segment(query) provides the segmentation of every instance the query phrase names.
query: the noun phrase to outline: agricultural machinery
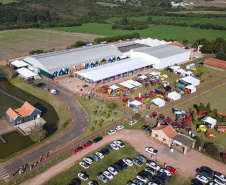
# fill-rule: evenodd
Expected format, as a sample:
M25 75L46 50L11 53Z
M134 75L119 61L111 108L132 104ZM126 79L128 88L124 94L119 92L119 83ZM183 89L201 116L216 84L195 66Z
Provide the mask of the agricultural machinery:
M161 95L165 95L166 93L166 92L160 89L154 89L153 92Z
M217 126L217 131L221 134L222 133L226 133L226 126Z
M179 84L178 82L177 86L178 88L183 89L185 88L184 84Z
M170 102L170 98L167 96L165 96L164 99L165 101Z
M172 124L173 126L177 126L181 123L177 122L173 122Z
M153 98L157 95L155 93L151 91L150 93L150 97L154 97Z
M173 122L171 118L169 117L167 117L164 121L164 123L168 123L172 124Z
M162 119L164 121L165 120L165 116L162 114L160 114L158 118L158 119Z
M171 92L171 88L168 84L165 88L164 86L164 90L168 92Z
M204 125L199 125L198 130L197 128L197 132L205 132L206 130L206 126Z
M129 100L128 96L127 98L126 96L124 99L123 97L123 102L125 102Z
M216 137L217 137L215 133L214 135L214 133L210 131L210 128L206 133L206 137L208 137L210 139Z
M143 95L141 95L141 98L149 98L150 96L146 93Z
M153 113L149 116L152 118L158 118L157 113L158 112L151 112Z

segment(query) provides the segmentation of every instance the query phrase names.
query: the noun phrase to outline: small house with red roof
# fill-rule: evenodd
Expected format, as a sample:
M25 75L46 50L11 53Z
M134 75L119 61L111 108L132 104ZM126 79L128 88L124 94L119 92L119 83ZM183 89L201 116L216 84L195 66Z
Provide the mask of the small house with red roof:
M10 121L11 122L15 125L19 125L19 124L23 123L36 119L36 118L40 118L41 115L41 111L36 108L27 102L25 102L21 108L15 109L9 108L6 113L6 114Z

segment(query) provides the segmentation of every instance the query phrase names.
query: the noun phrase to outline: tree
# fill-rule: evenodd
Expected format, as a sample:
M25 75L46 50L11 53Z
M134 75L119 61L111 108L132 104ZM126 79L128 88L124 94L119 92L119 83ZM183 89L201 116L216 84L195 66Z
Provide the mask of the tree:
M201 81L202 77L206 74L203 72L199 72L196 74L196 78L197 76Z
M195 147L198 148L202 145L202 142L200 138L198 137L196 137Z
M123 17L120 22L122 26L123 25L127 25L129 22L127 18L125 17Z
M207 154L208 154L215 157L216 156L220 155L219 154L217 147L212 143L205 143L204 148Z
M188 40L184 39L182 43L185 45L189 44L188 43Z
M198 109L199 111L204 110L205 112L205 107L203 103L200 103L199 107L198 105Z
M2 67L4 68L2 68L5 74L5 77L9 80L11 80L13 77L15 73L15 72L8 64L4 66Z
M207 104L205 109L207 113L211 112L211 110L210 103Z
M107 120L110 116L110 114L105 114L105 118L107 118Z
M32 141L39 142L40 144L40 141L44 139L47 133L46 130L45 131L42 127L38 126L36 126L32 128L31 131L30 135L29 135Z
M147 19L147 23L152 23L152 17L150 15Z
M118 105L114 103L111 103L107 105L108 108L112 110L116 108Z
M74 45L72 46L76 47L80 47L85 45L85 42L83 41L76 41Z
M226 53L220 52L216 54L216 58L222 60L226 61Z

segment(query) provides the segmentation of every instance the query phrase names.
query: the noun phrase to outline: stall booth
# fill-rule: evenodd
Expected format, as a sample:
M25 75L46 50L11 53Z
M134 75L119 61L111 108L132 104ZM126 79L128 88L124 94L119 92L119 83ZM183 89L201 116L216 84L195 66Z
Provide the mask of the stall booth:
M194 73L190 71L187 71L185 74L185 76L194 76Z
M180 68L181 69L175 70L175 74L176 73L182 76L185 76L186 72L186 71Z
M137 77L141 79L144 80L148 78L148 77L144 75Z
M157 99L153 99L152 101L156 106L161 107L165 105L165 101L164 100L160 98L155 98Z
M200 80L197 79L191 76L187 76L180 79L181 80L193 86L196 86L200 84Z
M213 118L209 117L205 117L202 119L200 120L203 121L203 122L208 124L211 129L215 127L217 124L217 120Z
M181 95L179 93L175 92L172 92L168 94L168 97L173 100L175 101L181 98Z
M192 86L193 85L189 85L185 87L186 89L190 90L191 94L192 93L196 92L196 87Z
M143 103L140 102L136 100L135 100L131 102L129 102L129 105L133 107L134 109L138 109L142 107L143 107Z

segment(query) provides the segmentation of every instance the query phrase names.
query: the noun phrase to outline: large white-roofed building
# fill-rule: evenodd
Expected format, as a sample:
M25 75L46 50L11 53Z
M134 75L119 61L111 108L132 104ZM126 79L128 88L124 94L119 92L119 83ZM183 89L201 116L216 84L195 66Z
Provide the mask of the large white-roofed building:
M134 49L130 51L130 52L131 57L141 57L147 60L149 60L153 62L154 64L153 68L160 69L165 68L165 67L173 65L184 62L189 60L190 55L190 51L176 46L164 45L159 45L161 46L149 47L143 47Z
M115 46L106 44L100 44L98 45L85 47L68 50L40 55L25 58L23 61L33 66L35 72L39 72L43 75L53 79L58 76L61 76L69 73L69 71L73 66L76 69L77 66L83 66L85 67L81 69L85 69L97 66L102 62L113 62L113 60L119 59L122 55L122 54Z

